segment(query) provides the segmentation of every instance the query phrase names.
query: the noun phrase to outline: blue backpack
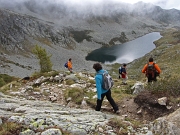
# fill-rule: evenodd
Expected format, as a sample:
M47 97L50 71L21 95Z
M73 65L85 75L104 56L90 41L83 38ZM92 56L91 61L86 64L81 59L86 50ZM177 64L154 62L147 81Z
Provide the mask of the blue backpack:
M122 67L120 67L119 70L119 74L122 74Z
M64 65L65 68L68 68L68 63L67 61Z

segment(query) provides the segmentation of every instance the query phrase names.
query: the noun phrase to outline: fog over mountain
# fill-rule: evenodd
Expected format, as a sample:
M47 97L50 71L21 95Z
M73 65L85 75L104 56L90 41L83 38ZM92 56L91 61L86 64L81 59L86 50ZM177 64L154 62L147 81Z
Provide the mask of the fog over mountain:
M1 8L5 8L21 13L28 14L34 16L38 18L42 18L52 22L60 23L60 20L64 19L65 20L69 21L72 19L91 19L94 17L102 16L105 17L110 17L118 15L120 16L123 14L125 15L130 13L131 14L145 16L145 15L154 19L165 21L172 21L172 19L176 21L178 21L179 13L179 11L175 9L168 10L164 10L161 8L152 4L148 3L148 4L142 2L134 3L136 4L131 4L119 2L113 2L109 0L96 2L92 1L79 3L68 0L67 1L61 0L52 0L54 1L46 0L38 0L40 1L32 0L18 0L13 2L5 1L0 1L0 6ZM161 20L165 17L170 14L173 15L166 18L165 19L167 20ZM63 26L67 24L63 22Z
M154 5L141 2L131 4L114 1L99 1L95 2L91 1L83 3L80 3L67 0L66 1L62 0L18 0L13 2L1 0L0 3L0 43L1 53L0 57L1 61L1 66L0 73L5 73L21 77L32 74L35 71L39 70L38 62L32 53L32 48L36 43L46 49L52 55L53 69L58 70L63 69L64 62L72 56L74 64L74 70L83 70L81 69L94 70L91 68L93 62L84 60L87 54L94 50L103 46L110 46L123 43L144 35L151 32L160 31L166 28L175 27L180 27L180 11L175 9L166 10Z
M23 1L18 1L11 3L5 2L5 1L0 3L1 8L7 8L18 12L30 14L39 14L44 16L48 18L50 17L52 20L52 18L61 19L68 16L69 17L74 18L78 17L83 18L88 18L93 15L94 16L110 16L115 13L117 13L120 11L125 11L130 8L130 5L122 3L111 3L110 1L106 1L102 3L95 3L97 4L89 3L82 3L80 4L76 3L72 3L65 1L60 1L62 0L57 1L53 1L41 0L37 2L36 0L27 0Z

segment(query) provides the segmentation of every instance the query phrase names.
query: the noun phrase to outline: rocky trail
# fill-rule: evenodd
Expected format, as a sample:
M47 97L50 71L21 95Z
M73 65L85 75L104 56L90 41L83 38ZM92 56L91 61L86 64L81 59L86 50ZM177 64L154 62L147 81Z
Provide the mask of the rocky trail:
M0 103L1 108L0 110L1 116L8 117L10 121L19 122L29 126L30 129L28 134L34 134L37 129L44 131L43 130L48 127L51 128L51 132L56 134L60 134L61 131L56 128L59 127L65 131L80 135L83 134L89 134L95 132L102 132L111 133L112 131L112 127L106 127L105 129L101 128L106 125L106 124L110 118L114 117L114 115L108 114L104 114L101 112L97 112L91 109L80 109L72 108L61 105L57 103L53 103L46 101L33 101L6 96L1 93L1 98ZM50 130L49 130L45 132L50 132ZM21 133L24 134L26 133Z

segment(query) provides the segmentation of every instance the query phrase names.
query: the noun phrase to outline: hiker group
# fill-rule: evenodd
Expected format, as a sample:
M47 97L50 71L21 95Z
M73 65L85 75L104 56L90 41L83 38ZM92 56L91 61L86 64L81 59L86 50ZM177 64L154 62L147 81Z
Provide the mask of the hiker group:
M147 78L148 82L157 81L157 75L158 77L161 72L160 68L159 68L158 64L157 64L154 62L152 57L150 57L148 63L144 65L143 70L142 68L142 73L146 73L145 74ZM123 85L127 85L127 80L128 78L126 66L128 65L124 63L123 65L119 67L119 79L122 79L122 83ZM72 64L72 60L70 57L69 60L63 65L71 72L69 73L73 73Z
M103 69L101 64L99 63L95 63L93 66L94 70L95 68L96 74L95 79L96 83L97 95L97 101L95 109L96 111L100 111L101 109L102 103L105 96L111 105L115 113L118 114L120 113L119 109L117 105L111 95L111 87L113 86L113 82L111 77L106 70ZM143 66L142 73L146 73L145 74L148 80L148 82L157 81L156 77L161 73L161 71L159 67L156 63L153 62L153 57L149 58L149 62ZM119 79L123 78L122 79L122 83L123 85L127 85L127 79L128 79L126 66L128 65L124 63L119 69Z
M142 70L142 74L143 72L147 78L147 82L150 82L157 81L157 75L158 77L161 72L161 70L159 66L154 62L152 57L150 57L148 63L144 65L144 66ZM127 84L127 79L128 79L126 66L128 65L124 64L121 66L120 65L119 72L119 79L123 78L122 79L122 84L125 85Z
M119 109L117 105L111 95L111 87L112 87L114 83L111 77L106 70L102 69L102 65L99 63L95 63L93 66L94 70L95 68L96 74L95 79L96 83L97 95L97 103L95 109L96 111L100 111L101 109L102 103L105 96L106 96L107 99L112 106L115 113L118 114L119 114ZM73 73L72 68L72 59L70 58L64 65L64 67L68 69L71 72L69 73Z
M101 64L99 63L95 63L93 66L93 70L94 68L96 72L95 79L96 86L97 92L97 100L95 109L96 111L100 111L101 109L102 103L105 96L111 105L114 111L114 113L119 114L120 112L119 108L115 102L111 95L111 87L112 87L114 83L111 77L107 71L103 69ZM161 73L161 71L159 67L156 63L153 62L153 57L149 58L149 62L143 66L142 73L146 73L145 74L148 80L148 82L157 81L156 77ZM127 72L127 68L126 70L127 64L124 63L119 69L119 79L122 79L122 83L123 85L127 85L127 78L128 80ZM72 59L70 58L68 62L66 62L64 66L72 73L73 73L72 68Z

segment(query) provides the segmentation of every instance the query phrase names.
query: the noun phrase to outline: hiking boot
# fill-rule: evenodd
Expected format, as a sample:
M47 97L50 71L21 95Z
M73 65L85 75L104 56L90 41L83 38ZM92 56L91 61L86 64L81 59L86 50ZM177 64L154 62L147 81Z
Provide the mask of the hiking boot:
M120 114L120 110L118 110L114 112L117 114Z

